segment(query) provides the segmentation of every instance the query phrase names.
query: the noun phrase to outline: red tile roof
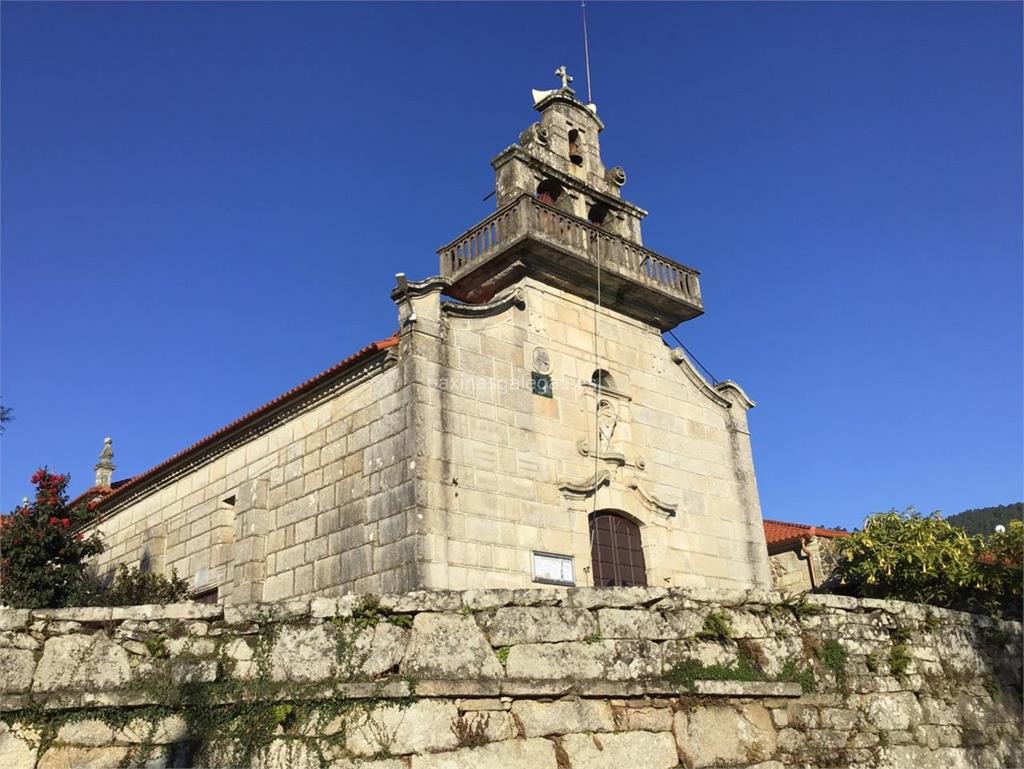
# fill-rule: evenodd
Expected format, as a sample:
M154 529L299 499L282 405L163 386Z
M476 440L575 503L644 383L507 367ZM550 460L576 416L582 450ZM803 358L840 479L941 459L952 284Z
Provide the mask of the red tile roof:
M227 434L247 425L288 401L309 392L325 380L351 366L398 344L398 336L394 335L386 339L374 342L334 365L207 436L145 472L127 479L114 482L111 489L90 488L75 499L72 505L81 503L86 500L103 494L102 505L118 497L126 490L134 488L154 477L177 462L199 452Z
M810 525L786 522L769 519L763 519L763 526L767 545L770 547L792 542L796 543L802 539L813 537L835 538L848 536L849 532L843 530L822 528Z

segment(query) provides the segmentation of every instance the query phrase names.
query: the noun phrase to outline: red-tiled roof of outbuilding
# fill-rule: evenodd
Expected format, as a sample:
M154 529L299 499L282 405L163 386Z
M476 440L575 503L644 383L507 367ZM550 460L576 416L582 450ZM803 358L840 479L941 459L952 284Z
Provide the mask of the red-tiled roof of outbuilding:
M839 529L820 528L812 525L786 522L769 519L762 519L766 542L769 548L789 543L795 543L811 537L835 538L848 536L850 532Z

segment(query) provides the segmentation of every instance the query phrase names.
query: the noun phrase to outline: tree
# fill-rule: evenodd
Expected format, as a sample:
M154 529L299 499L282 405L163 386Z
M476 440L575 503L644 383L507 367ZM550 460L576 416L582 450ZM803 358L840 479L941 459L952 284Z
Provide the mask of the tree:
M14 419L12 408L0 404L0 435L5 432L7 424Z
M837 592L856 596L886 598L925 603L967 611L979 611L1018 618L1021 613L1021 549L1024 525L1014 520L1004 534L995 534L990 537L972 536L935 514L924 517L911 508L903 513L892 511L869 517L863 529L835 541L838 562L829 586Z
M1024 503L1018 503L966 510L957 514L949 516L945 519L953 525L964 529L970 534L990 535L994 532L997 525L1008 526L1013 519L1024 520Z
M84 506L70 509L66 491L69 479L67 475L54 474L43 468L36 471L30 479L36 488L35 499L2 519L0 530L0 599L8 605L27 608L77 606L88 600L91 582L88 578L86 560L103 551L103 543L97 533L87 536L75 532L78 526L87 522L93 514Z

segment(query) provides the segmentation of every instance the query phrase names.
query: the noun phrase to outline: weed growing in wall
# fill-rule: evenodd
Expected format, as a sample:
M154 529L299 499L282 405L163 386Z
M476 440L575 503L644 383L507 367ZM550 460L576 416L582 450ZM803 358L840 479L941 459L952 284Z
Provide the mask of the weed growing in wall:
M696 659L685 659L678 662L665 675L666 680L676 684L686 690L692 691L696 680L710 680L752 682L785 682L798 683L806 694L815 691L815 679L813 671L802 660L795 658L787 660L779 674L775 676L769 676L741 646L736 660L726 664L716 664L708 665Z
M834 675L837 684L840 688L845 690L847 686L847 669L848 653L837 639L826 639L817 652L820 662Z
M733 630L728 617L723 611L717 610L712 612L705 618L702 629L696 634L696 638L703 640L710 640L717 641L721 643L727 641L732 638Z

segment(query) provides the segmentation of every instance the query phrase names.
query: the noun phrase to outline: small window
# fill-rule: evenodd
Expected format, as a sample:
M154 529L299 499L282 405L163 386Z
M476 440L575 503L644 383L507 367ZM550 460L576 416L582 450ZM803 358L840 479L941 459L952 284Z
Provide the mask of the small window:
M537 198L543 203L550 205L555 205L563 193L563 188L560 183L552 179L544 179L539 184L537 188Z
M216 604L218 600L218 588L213 588L195 594L192 599L195 603L212 604Z
M598 369L593 372L591 379L591 383L600 389L615 390L615 380L609 372L603 369Z
M600 226L604 224L609 214L609 208L602 204L599 203L592 205L588 211L588 218L591 223Z
M575 129L568 131L569 153L569 158L572 163L579 166L583 165L583 158L580 132Z

